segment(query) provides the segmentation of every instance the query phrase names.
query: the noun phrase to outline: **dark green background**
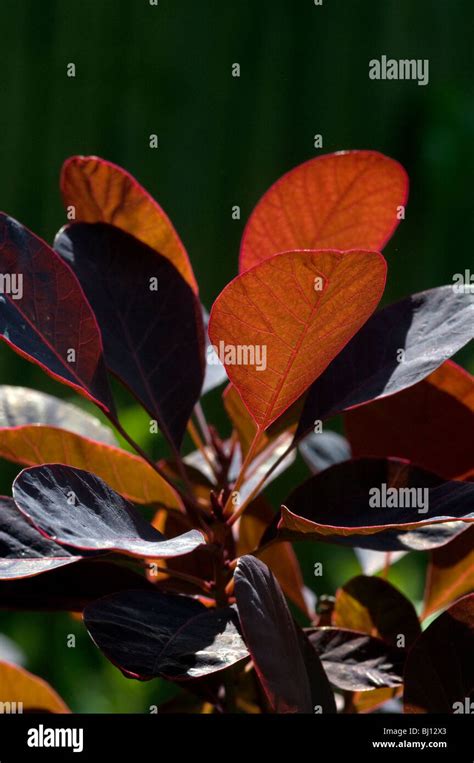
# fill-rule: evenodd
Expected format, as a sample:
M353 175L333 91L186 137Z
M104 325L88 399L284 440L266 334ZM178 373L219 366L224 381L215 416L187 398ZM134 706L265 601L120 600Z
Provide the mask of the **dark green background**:
M49 241L65 221L58 190L58 175L62 161L71 154L97 154L124 166L141 181L169 213L188 249L207 307L236 272L239 242L245 220L260 195L283 172L318 153L351 148L377 149L399 160L409 171L411 187L407 218L387 248L389 278L385 301L451 281L454 273L472 267L474 102L472 88L474 11L470 0L326 0L318 7L310 0L160 0L157 8L142 0L0 0L0 207ZM144 685L123 679L92 647L82 627L67 616L1 614L1 629L18 641L28 656L27 666L52 682L75 711L142 711L161 701L166 688L159 681ZM425 88L414 82L368 80L368 61L383 54L393 58L429 58L430 83ZM24 384L71 398L70 392L0 346L0 383ZM302 558L308 584L327 593L358 568L349 551L331 550L324 583L311 578L312 566L324 556L313 548L305 548ZM394 580L417 600L421 597L423 564L409 557L394 568ZM143 444L148 444L143 421L132 402L123 398L124 419ZM301 466L269 491L276 505L296 478L304 473ZM1 489L7 492L16 468L2 463ZM223 426L216 393L207 402L208 414ZM473 371L473 355L465 350L457 359ZM66 648L66 633L78 633L77 649ZM323 151L313 149L313 135L323 134ZM232 221L231 206L240 205L243 219ZM159 149L148 148L151 133L159 135ZM241 78L231 77L231 64L241 64ZM76 65L76 78L66 77L68 62Z

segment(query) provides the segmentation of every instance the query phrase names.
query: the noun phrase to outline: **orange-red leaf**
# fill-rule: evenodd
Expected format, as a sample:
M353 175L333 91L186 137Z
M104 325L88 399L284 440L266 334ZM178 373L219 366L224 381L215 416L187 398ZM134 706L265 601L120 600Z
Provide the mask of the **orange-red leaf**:
M0 429L0 457L28 466L36 466L45 463L58 463L90 471L103 479L115 490L134 503L143 504L162 504L170 508L181 508L181 501L172 487L142 459L120 448L102 443L59 428L41 425L25 425L23 426Z
M460 597L474 590L474 527L470 527L447 544L432 551L427 574L423 618L446 606Z
M352 447L353 456L392 457L402 458L437 474L445 479L465 480L474 478L474 377L452 361L447 361L425 379L400 392L346 412L344 417L347 435Z
M276 253L293 249L382 249L399 223L398 208L406 204L408 193L408 177L399 163L375 151L349 151L322 156L303 163L280 178L261 198L250 217L243 235L240 256L240 272L244 271Z
M0 662L0 703L16 703L17 712L19 712L17 703L21 703L21 712L33 712L70 713L69 708L47 682L18 666L4 662Z
M198 289L186 250L166 213L133 176L119 166L95 156L72 156L64 163L61 174L60 185L65 207L75 207L75 221L109 223L131 234L170 260L197 294Z
M293 251L276 255L237 277L221 293L214 304L209 322L209 334L231 381L237 389L260 431L264 430L294 402L324 370L374 311L383 293L386 275L386 262L379 252L357 251L346 252L330 251Z

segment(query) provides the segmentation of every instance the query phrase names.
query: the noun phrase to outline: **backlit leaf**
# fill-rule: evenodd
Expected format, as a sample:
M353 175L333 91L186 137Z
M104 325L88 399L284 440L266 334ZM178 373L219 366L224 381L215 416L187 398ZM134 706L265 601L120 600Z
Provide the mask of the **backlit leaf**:
M382 249L399 223L399 207L406 204L408 192L408 178L403 168L395 161L375 151L346 151L315 158L300 165L281 177L263 196L252 213L243 234L240 256L240 272L247 270L267 258L279 252L296 249Z
M70 713L69 709L61 698L56 692L46 681L18 666L4 662L0 662L0 709L1 714L6 703L9 708L13 704L16 709L12 712Z
M264 430L297 400L366 321L379 302L385 285L386 265L384 258L378 252L292 251L272 257L234 279L218 297L212 308L209 329L211 340L220 350L227 373L260 430ZM254 364L251 355L244 357L242 348L254 350Z
M167 258L182 275L196 293L197 287L187 253L169 218L161 207L137 181L126 171L117 165L95 156L72 156L63 164L60 182L63 199L65 206L74 208L75 220L90 223L101 222L110 223L134 236Z

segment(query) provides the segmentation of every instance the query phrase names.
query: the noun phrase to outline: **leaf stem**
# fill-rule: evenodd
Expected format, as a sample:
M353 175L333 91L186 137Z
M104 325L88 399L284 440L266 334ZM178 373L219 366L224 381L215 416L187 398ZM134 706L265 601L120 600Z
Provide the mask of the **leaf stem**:
M246 456L243 462L237 477L225 505L223 512L223 517L228 517L232 515L233 501L233 495L240 490L240 488L245 478L245 475L248 467L251 462L262 435L262 430L259 429L255 434Z

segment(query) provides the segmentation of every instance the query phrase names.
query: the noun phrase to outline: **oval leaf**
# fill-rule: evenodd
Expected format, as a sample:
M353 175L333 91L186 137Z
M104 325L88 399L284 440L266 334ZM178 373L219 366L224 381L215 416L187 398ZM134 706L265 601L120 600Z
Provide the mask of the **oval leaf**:
M55 249L74 271L94 311L102 331L106 365L129 388L153 418L157 420L167 439L179 450L188 420L200 395L204 374L204 336L201 307L191 288L168 260L132 236L110 225L77 223L63 228L55 238Z
M19 354L43 368L49 375L71 387L107 411L114 410L102 353L102 340L94 315L73 272L49 246L14 219L0 212L0 273L13 279L21 276L21 289L7 293L6 288L0 298L0 337Z
M98 419L77 406L53 396L33 389L17 386L1 385L0 390L0 428L24 426L30 424L40 424L60 428L109 445L117 445L117 441L111 429L101 423Z
M181 274L196 293L197 286L189 259L185 249L169 218L161 207L129 173L117 165L95 156L72 156L63 164L60 181L61 192L66 209L70 206L74 207L76 221L92 223L99 222L110 223L134 236L167 258Z
M405 671L405 688L404 695L405 713L472 713L474 698L474 662L472 658L474 647L474 594L470 594L458 601L431 624L416 641L408 656Z
M294 249L382 249L399 223L399 207L406 204L408 192L408 178L403 168L395 161L375 151L348 151L317 157L298 166L283 176L264 194L251 215L244 231L240 255L240 272L245 271L278 252Z
M204 541L203 535L197 530L193 530L170 540L166 539L146 521L136 509L98 477L86 471L57 464L50 464L23 470L13 484L13 497L20 510L44 535L57 542L75 548L99 551L115 551L139 557L172 557L190 553Z
M221 293L212 307L209 329L211 340L218 349L230 379L237 389L260 431L264 430L290 406L324 370L330 362L365 322L379 302L385 285L386 265L384 258L377 252L293 251L275 256L237 277Z
M198 601L185 596L178 596L156 592L127 591L101 599L87 606L84 612L84 621L93 640L110 661L114 663L126 676L146 680L159 676L176 680L200 678L224 669L248 657L248 652L238 630L238 620L234 608L207 609Z
M425 379L413 386L396 394L345 413L344 419L347 435L351 443L354 456L394 456L408 460L447 479L471 479L474 475L474 377L449 360Z
M322 420L342 411L397 392L414 384L427 376L471 340L473 336L474 314L474 294L456 292L451 285L415 294L381 310L371 317L358 333L309 389L295 438L299 439L314 428L314 420Z
M46 463L58 463L92 472L104 480L115 490L134 503L143 504L160 504L169 508L181 509L182 503L175 490L148 464L143 459L117 447L103 444L64 430L40 425L0 429L0 457L28 466L34 466Z
M400 550L399 537L403 543L405 531L410 531L410 536L406 538L406 547L430 548L430 538L422 528L440 523L452 523L458 520L474 523L474 484L454 481L446 482L432 474L397 459L359 459L338 464L309 479L293 492L282 507L278 528L278 537L283 540L309 539L316 540L328 539L332 542L338 542L339 536L350 545L370 548L381 551ZM446 543L452 536L452 527L438 545ZM429 543L423 547L423 539Z
M82 558L77 554L73 554L71 550L62 547L39 533L37 529L30 524L16 506L12 498L0 497L0 580L6 580L31 577L78 561Z
M4 662L0 662L0 703L13 703L22 710L17 709L16 712L59 713L70 713L69 709L61 698L47 682L18 666Z
M236 601L243 633L249 648L256 671L271 707L275 713L312 713L314 699L306 666L303 648L303 635L293 620L278 582L265 564L251 556L244 556L239 559L234 577ZM323 670L319 663L319 699L324 711L332 711L332 694Z

